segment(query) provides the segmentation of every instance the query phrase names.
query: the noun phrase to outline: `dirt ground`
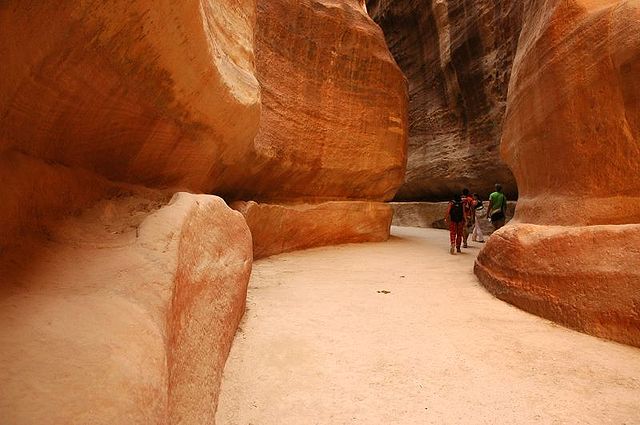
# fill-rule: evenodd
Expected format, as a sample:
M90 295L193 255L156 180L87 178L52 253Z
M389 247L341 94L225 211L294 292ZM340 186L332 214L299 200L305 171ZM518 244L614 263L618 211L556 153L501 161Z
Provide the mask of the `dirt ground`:
M396 424L640 424L640 350L577 333L519 310L490 296L478 283L471 269L480 245L475 244L462 255L449 255L447 232L433 229L395 228L390 242L321 248L267 258L256 262L249 290L248 309L226 365L217 417L217 425Z

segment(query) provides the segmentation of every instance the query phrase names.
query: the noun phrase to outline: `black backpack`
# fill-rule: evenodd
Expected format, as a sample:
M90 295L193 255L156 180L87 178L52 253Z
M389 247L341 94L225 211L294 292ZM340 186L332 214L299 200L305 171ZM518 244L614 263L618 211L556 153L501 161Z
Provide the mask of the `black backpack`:
M453 199L451 202L450 216L451 222L453 222L458 223L463 221L463 204L461 200L462 199Z

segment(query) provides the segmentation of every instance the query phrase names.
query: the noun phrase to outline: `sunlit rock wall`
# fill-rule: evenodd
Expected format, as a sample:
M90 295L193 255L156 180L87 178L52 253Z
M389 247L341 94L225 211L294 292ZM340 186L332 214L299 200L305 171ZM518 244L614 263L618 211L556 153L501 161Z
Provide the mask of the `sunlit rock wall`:
M262 89L262 116L254 147L254 156L246 162L252 177L227 190L232 198L265 200L340 199L387 200L392 198L403 180L406 160L407 114L407 96L405 79L388 51L382 32L366 13L360 0L258 0L256 44L257 75Z

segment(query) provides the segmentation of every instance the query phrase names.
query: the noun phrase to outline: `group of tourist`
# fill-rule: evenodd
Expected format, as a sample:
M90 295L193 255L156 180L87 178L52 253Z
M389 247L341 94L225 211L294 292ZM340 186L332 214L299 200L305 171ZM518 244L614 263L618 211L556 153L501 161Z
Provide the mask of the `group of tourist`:
M490 194L488 207L485 213L483 201L476 192L472 195L468 189L463 189L461 196L456 195L449 203L445 219L450 231L450 253L454 255L461 252L461 248L468 248L468 239L471 234L472 240L480 243L484 243L484 236L480 224L480 220L484 217L488 219L496 230L504 226L506 218L506 213L507 201L500 184L496 184L494 192Z

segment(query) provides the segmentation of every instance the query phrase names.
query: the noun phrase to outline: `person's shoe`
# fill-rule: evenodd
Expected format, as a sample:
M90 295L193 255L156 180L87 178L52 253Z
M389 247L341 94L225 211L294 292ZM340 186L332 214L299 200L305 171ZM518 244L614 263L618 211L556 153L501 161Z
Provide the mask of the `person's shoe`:
M464 243L463 247L466 248L468 248L468 244L466 243Z
M451 245L450 250L450 254L455 255L455 246L453 245Z
M461 253L462 252L460 247L457 247L456 249L458 253Z

